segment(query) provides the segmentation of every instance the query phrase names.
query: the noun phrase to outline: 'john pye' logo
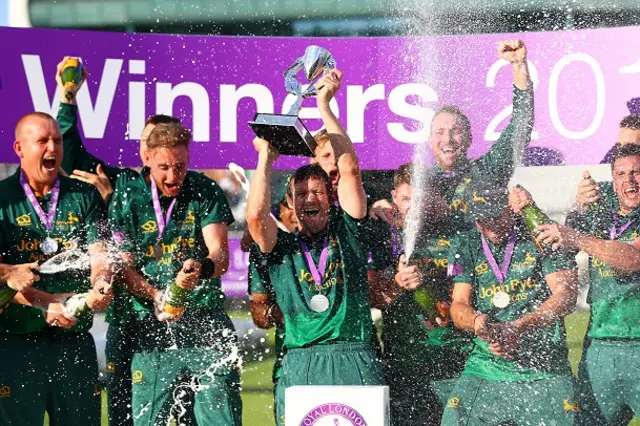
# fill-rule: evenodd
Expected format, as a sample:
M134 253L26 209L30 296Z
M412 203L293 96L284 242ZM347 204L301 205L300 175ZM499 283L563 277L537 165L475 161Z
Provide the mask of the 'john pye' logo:
M346 405L337 403L327 403L319 406L313 409L306 414L300 424L300 426L367 426L365 419L354 409Z

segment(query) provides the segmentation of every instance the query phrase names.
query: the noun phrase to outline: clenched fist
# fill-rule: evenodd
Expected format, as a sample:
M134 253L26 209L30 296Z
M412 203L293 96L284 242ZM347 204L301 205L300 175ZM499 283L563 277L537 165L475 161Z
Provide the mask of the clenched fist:
M527 53L526 46L522 40L507 40L499 42L498 47L498 53L500 58L503 59L512 64L521 64L525 62Z

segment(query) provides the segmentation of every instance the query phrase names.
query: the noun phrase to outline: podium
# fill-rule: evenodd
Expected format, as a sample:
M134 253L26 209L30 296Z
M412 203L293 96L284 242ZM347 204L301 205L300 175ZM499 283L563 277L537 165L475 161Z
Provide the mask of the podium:
M390 422L389 411L389 388L385 386L293 386L285 389L285 426L389 426Z

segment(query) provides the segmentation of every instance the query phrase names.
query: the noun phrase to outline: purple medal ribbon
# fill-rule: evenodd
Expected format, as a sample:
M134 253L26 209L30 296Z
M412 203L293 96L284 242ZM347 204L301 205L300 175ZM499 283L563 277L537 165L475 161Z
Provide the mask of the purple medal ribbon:
M624 225L618 229L617 228L619 221L619 216L616 212L612 212L612 226L610 232L610 238L611 240L615 240L624 233L627 228L635 221L633 220L632 220L628 222Z
M302 240L299 240L300 245L303 253L305 257L308 267L313 277L317 287L321 287L323 281L322 277L324 276L326 268L326 263L328 255L328 244L329 240L327 236L324 242L324 246L321 253L318 266L317 267L315 263L308 247Z
M511 261L516 241L515 235L512 233L509 238L502 265L499 268L495 258L483 234L481 237L483 251L493 272L500 284L504 283Z
M45 213L37 199L37 198L27 182L22 172L20 175L20 183L29 201L48 232L52 229L57 207L60 190L60 183L59 178L57 178L51 191L51 197L48 214Z
M157 186L152 176L151 178L152 198L158 229L158 234L157 239L159 242L162 238L163 233L170 219L172 211L174 207L176 202L176 197L172 200L167 211L166 218L162 212L162 208L160 204Z

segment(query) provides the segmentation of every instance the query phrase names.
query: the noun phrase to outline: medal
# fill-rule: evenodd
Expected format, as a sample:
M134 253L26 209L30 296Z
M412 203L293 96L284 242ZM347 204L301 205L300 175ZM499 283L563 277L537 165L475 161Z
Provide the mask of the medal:
M484 235L481 235L482 248L486 258L497 280L501 284L503 284L506 278L511 261L515 246L516 240L515 236L512 232L509 237L507 246L505 250L504 258L501 266L499 267ZM508 293L504 291L497 291L492 298L492 302L495 307L501 309L506 308L510 303L510 297Z
M158 229L157 242L153 247L153 253L155 258L159 260L163 257L163 252L161 242L164 230L169 222L171 214L176 202L176 197L172 200L167 210L166 216L163 215L162 208L160 204L157 186L152 176L150 176L152 195L152 200Z
M617 228L619 225L619 216L616 212L612 212L612 227L610 231L610 239L615 240L624 233L629 226L635 221L633 220L629 221L624 225L619 228Z
M59 248L59 246L58 241L52 238L48 237L41 242L39 246L42 252L46 255L51 255L57 252Z
M329 307L329 299L325 296L321 294L318 294L313 296L310 301L310 306L313 311L318 313L326 311Z
M20 183L31 205L48 233L52 230L58 202L60 190L60 183L59 178L57 178L51 191L51 198L49 208L49 210L46 215L33 191L27 182L24 174L20 173ZM51 255L58 251L59 246L58 241L48 236L39 245L42 252L46 255Z
M314 261L309 249L305 243L301 240L299 242L303 253L305 257L308 268L314 279L316 287L318 290L318 294L313 296L310 301L310 306L313 311L318 312L325 312L329 307L330 303L328 298L320 293L322 289L323 278L325 274L328 252L328 245L329 241L328 236L325 239L323 247L317 267Z
M506 308L510 303L510 299L509 294L503 291L499 291L497 292L496 292L492 300L494 306L501 309Z

